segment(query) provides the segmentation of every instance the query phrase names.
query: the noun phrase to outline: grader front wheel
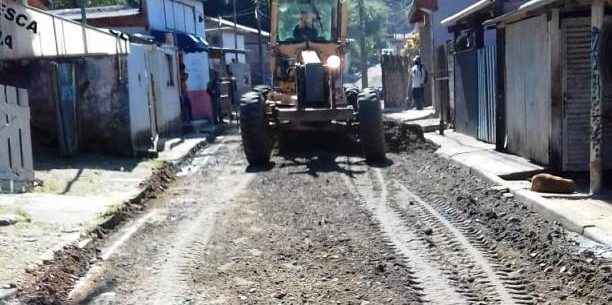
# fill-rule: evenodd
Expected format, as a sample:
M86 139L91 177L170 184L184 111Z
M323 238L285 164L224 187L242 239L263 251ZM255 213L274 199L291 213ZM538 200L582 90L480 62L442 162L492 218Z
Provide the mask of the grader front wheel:
M251 92L244 94L241 100L240 111L240 121L242 141L245 154L250 165L255 166L260 166L268 164L270 159L272 143L269 131L268 124L265 113L265 105L261 94L257 92Z
M374 162L384 161L386 159L382 112L380 100L375 90L370 89L364 89L359 95L358 101L359 127L359 133L361 145L367 161Z

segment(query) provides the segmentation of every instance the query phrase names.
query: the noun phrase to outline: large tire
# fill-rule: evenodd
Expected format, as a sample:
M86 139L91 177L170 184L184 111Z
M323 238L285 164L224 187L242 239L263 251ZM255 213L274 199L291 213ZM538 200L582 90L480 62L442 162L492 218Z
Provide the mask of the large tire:
M255 166L259 166L268 164L270 160L272 142L270 137L267 119L265 113L265 107L263 99L260 93L256 92L250 92L242 96L240 110L240 122L243 147L246 157L250 165Z
M359 120L359 133L361 145L367 161L370 162L376 162L383 161L386 159L384 134L381 104L376 91L371 89L365 89L360 93L358 102L359 106L358 112Z

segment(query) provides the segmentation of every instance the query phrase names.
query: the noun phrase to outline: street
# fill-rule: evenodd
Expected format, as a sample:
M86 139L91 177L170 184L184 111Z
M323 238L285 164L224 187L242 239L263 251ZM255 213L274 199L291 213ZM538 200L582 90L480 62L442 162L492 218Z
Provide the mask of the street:
M407 152L390 154L386 164L369 165L351 151L348 141L300 139L295 153L274 154L272 166L259 169L247 168L239 136L231 131L197 154L188 166L184 167L175 182L131 221L108 237L99 251L96 265L102 270L95 284L89 286L83 297L86 304L433 304L610 304L610 262L598 256L597 247L530 212L524 206L461 169L432 154L434 148L428 143L408 145ZM38 304L56 304L38 299Z

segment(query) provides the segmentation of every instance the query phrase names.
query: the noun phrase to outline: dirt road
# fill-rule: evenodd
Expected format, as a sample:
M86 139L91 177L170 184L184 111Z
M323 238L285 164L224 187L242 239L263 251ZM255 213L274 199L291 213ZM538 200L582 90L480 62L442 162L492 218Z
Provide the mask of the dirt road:
M612 282L611 263L600 255L610 255L609 250L592 245L566 233L557 225L543 220L519 203L462 170L434 156L429 144L407 145L408 152L390 155L388 164L371 166L344 150L329 149L329 143L305 143L306 152L273 157L274 164L264 169L248 169L240 147L239 137L235 134L226 136L199 154L165 193L150 203L146 212L110 238L99 254L105 259L103 283L88 304L385 304L610 304Z

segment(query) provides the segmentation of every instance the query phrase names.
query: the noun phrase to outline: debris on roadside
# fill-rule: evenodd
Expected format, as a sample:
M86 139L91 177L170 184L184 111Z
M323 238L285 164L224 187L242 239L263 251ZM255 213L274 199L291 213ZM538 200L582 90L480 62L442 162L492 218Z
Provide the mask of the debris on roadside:
M575 192L576 188L576 182L573 180L560 177L548 174L539 174L532 177L532 191L540 193L571 194Z
M395 121L385 121L384 124L385 136L388 152L398 153L408 151L419 150L417 149L435 151L438 147L431 142L425 139L423 129L418 124L403 123Z

